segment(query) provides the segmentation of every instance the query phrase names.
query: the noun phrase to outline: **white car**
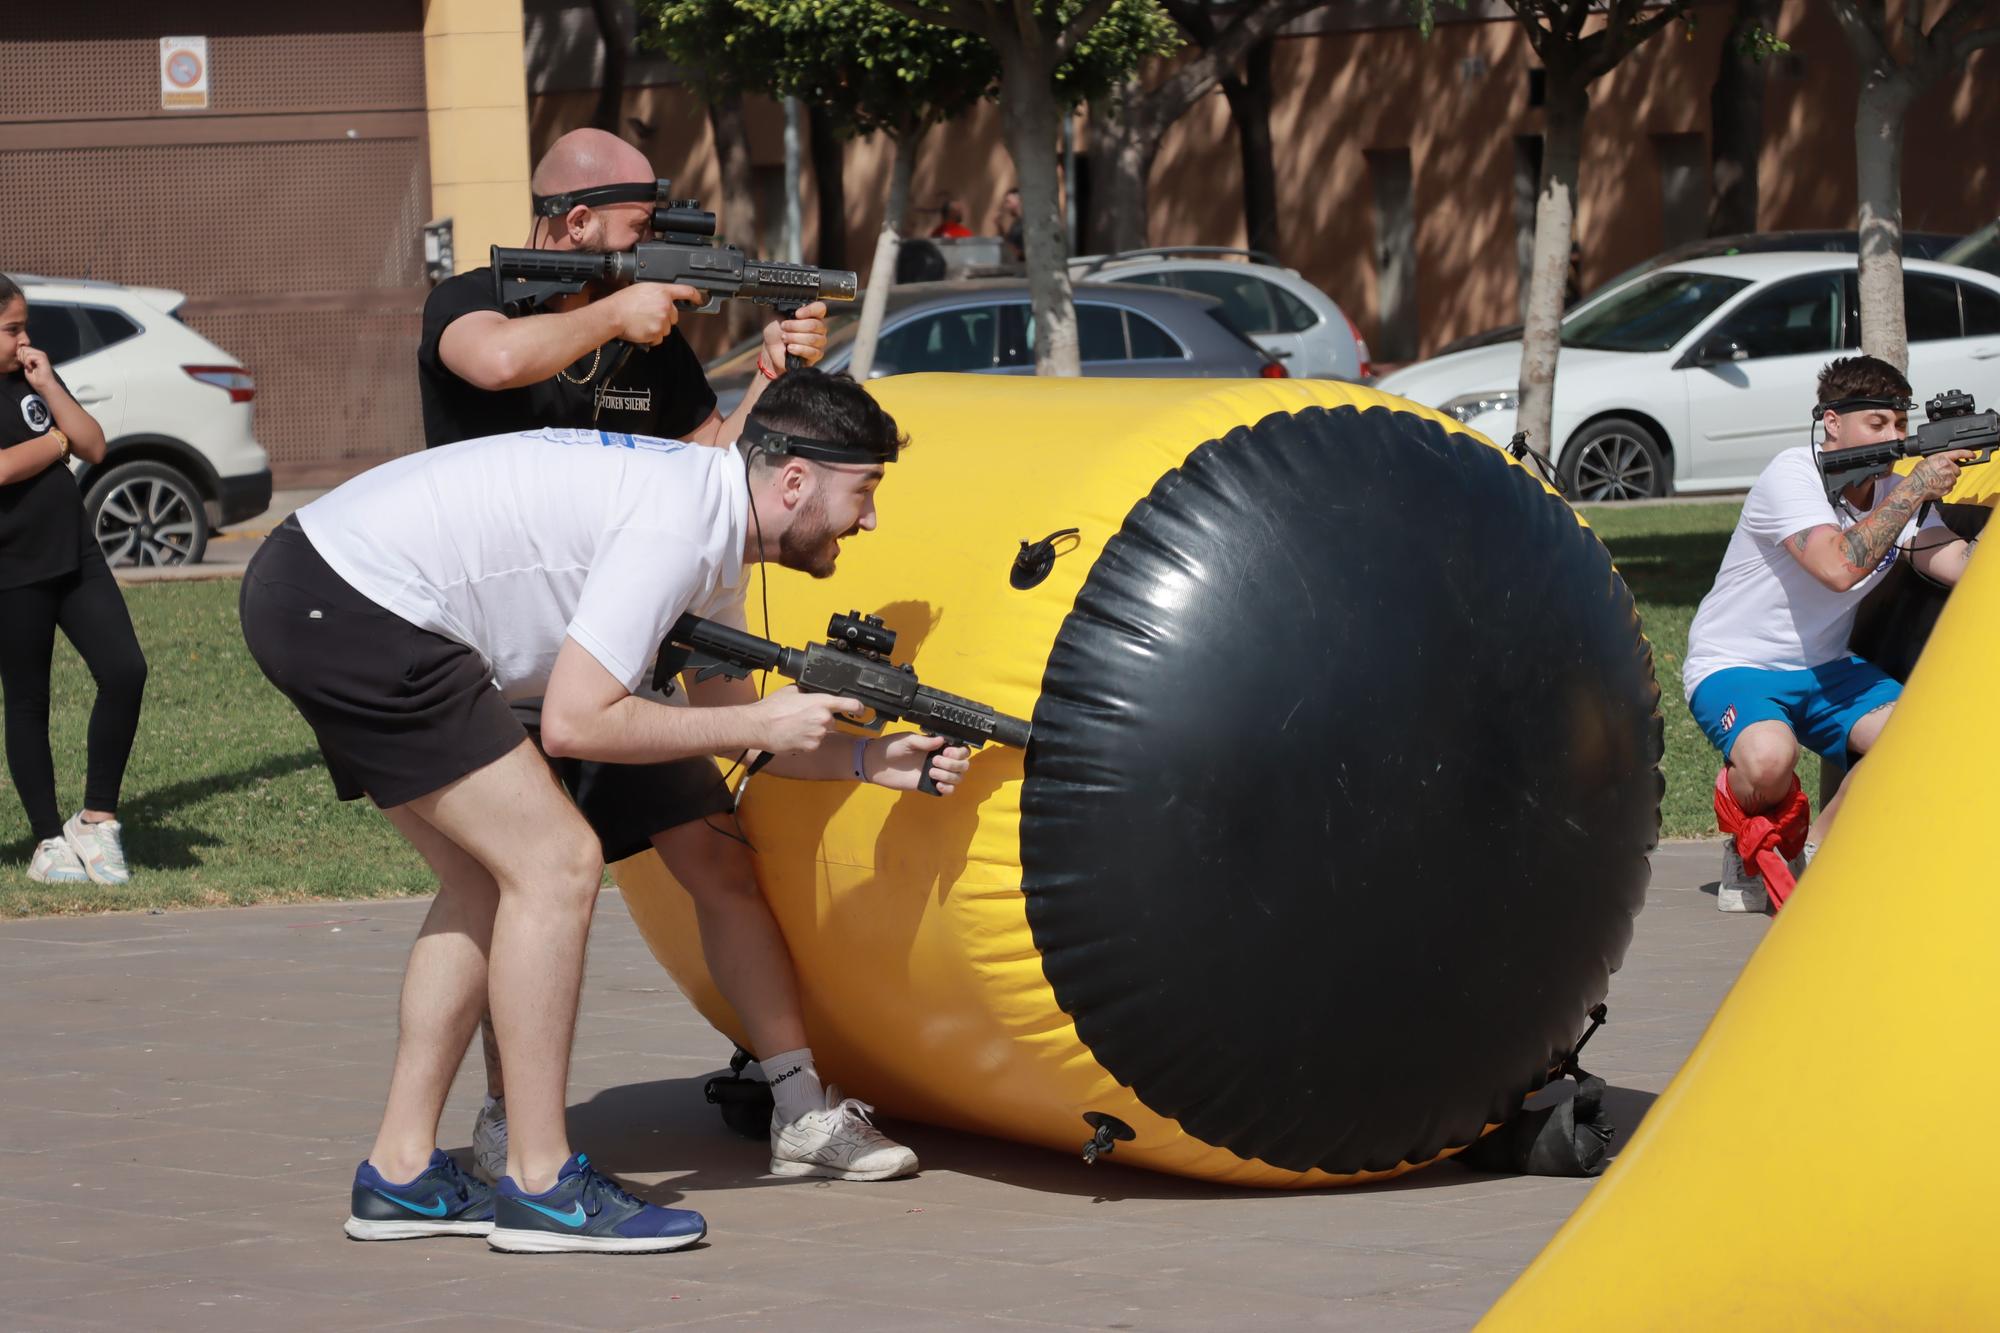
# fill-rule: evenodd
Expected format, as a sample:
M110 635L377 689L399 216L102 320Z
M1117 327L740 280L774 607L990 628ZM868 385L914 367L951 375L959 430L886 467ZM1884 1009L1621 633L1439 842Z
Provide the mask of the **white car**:
M1855 259L1826 253L1757 253L1706 258L1669 265L1589 300L1564 317L1552 419L1553 458L1572 499L1599 501L1746 489L1780 450L1807 442L1818 372L1830 359L1858 352L1860 327ZM1910 379L1919 401L1948 389L1963 389L1985 407L2000 401L2000 276L1934 262L1904 260ZM1513 341L1419 362L1383 379L1378 388L1441 410L1500 443L1516 431L1521 343Z
M178 291L15 274L29 304L29 341L45 352L73 396L101 423L108 445L103 464L78 467L78 479L95 536L111 565L173 565L199 562L211 531L268 509L273 487L269 459L252 434L253 377L235 358L185 325L174 313L187 299Z
M1069 262L1073 280L1130 283L1188 290L1218 299L1229 322L1284 364L1288 376L1366 382L1374 380L1369 350L1358 328L1335 301L1295 271L1258 252L1217 247L1166 247L1075 258Z

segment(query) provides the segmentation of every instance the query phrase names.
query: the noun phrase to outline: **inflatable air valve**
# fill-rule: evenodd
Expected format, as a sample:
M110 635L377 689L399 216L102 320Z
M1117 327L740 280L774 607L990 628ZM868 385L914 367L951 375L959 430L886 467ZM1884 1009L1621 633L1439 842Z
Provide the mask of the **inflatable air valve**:
M1010 572L1010 585L1017 590L1027 590L1039 586L1052 571L1055 559L1062 553L1054 548L1061 539L1081 536L1078 529L1068 528L1053 533L1038 542L1032 543L1024 540Z
M1100 1156L1107 1156L1115 1151L1116 1143L1130 1141L1136 1137L1135 1132L1121 1120L1103 1113L1093 1111L1084 1113L1083 1119L1093 1130L1093 1136L1082 1148L1081 1156L1086 1165L1094 1165Z

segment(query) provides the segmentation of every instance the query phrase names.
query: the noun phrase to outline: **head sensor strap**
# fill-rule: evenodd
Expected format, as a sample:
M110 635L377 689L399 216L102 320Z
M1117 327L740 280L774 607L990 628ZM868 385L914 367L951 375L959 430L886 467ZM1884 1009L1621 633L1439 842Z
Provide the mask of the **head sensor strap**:
M535 216L550 218L561 218L572 208L578 206L594 207L614 203L654 203L666 200L671 187L669 182L662 180L617 183L562 193L532 196Z
M745 423L742 435L753 447L769 455L792 456L820 462L869 465L896 461L898 450L893 446L885 456L859 446L825 441L770 429L753 418Z
M1840 415L1862 410L1877 409L1906 413L1912 409L1913 403L1908 397L1875 395L1856 395L1816 404L1812 414L1814 422L1820 420L1827 411Z

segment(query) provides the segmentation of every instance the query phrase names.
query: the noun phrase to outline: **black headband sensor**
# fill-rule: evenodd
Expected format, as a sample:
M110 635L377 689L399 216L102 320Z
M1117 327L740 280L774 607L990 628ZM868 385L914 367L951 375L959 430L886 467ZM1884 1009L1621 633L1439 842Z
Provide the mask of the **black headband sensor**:
M616 183L563 193L532 196L535 216L553 219L561 218L576 206L594 207L618 203L642 203L665 206L671 203L671 182L665 178L650 181Z
M885 464L896 461L900 448L892 444L886 456L857 445L824 441L768 428L753 418L745 423L741 436L756 451L772 457L796 457L818 462L855 465Z
M1913 401L1906 397L1889 395L1856 395L1815 404L1812 414L1812 420L1817 423L1829 411L1839 415L1866 410L1885 410L1893 412L1906 413L1913 409Z

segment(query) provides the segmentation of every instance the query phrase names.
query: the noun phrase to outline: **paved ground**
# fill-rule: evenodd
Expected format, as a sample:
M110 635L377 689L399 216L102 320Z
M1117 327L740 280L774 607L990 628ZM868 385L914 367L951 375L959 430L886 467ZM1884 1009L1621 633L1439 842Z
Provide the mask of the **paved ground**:
M767 1179L759 1147L727 1134L700 1099L700 1082L728 1052L652 961L615 894L606 894L595 932L571 1089L575 1140L655 1200L700 1208L711 1222L707 1244L679 1254L643 1257L499 1257L478 1241L348 1243L339 1232L353 1167L372 1135L392 1044L396 983L423 901L21 921L0 926L0 1327L46 1329L645 1328L684 1324L803 1329L1338 1327L1375 1330L1465 1329L1491 1304L1582 1198L1588 1182L1481 1176L1446 1164L1385 1188L1289 1195L1235 1192L917 1126L890 1126L923 1154L925 1173L910 1182L861 1185ZM1680 1065L1765 928L1764 920L1717 914L1713 905L1714 843L1664 848L1637 938L1587 1062L1613 1084L1614 1119L1629 1129ZM445 1145L465 1146L480 1086L464 1075L444 1122Z

